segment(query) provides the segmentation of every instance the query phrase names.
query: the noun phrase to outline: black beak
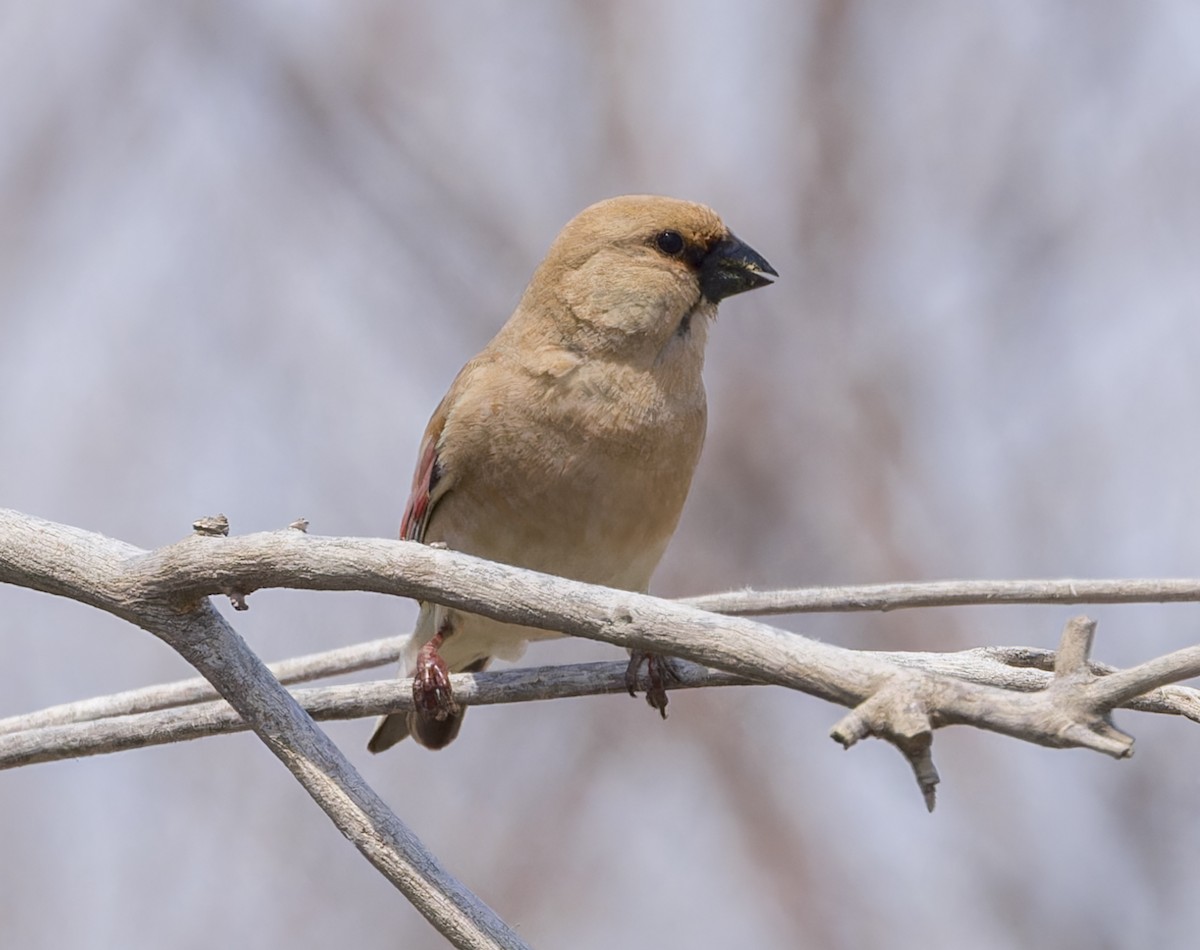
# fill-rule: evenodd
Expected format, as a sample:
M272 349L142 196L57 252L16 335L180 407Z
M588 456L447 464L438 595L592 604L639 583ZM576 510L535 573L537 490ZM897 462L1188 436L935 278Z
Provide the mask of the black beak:
M717 303L727 297L768 285L772 282L769 276L779 276L766 260L753 249L731 234L710 249L700 265L700 287L703 294L710 302Z

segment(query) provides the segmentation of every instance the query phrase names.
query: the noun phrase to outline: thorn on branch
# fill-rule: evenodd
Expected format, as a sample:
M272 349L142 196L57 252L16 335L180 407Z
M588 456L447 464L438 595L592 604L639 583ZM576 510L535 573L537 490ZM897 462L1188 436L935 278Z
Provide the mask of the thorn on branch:
M928 745L920 755L906 755L912 768L920 789L928 812L933 813L936 803L936 786L941 780L933 761L931 751L932 739L930 735Z
M203 536L229 536L229 521L223 513L218 515L201 518L195 521L192 526L195 534Z
M237 611L245 611L250 608L246 600L249 592L241 589L234 588L230 588L223 591L229 599L233 607Z
M1093 643L1097 622L1084 615L1078 615L1068 620L1062 633L1054 665L1055 678L1071 676L1092 677L1088 663Z
M1061 733L1065 745L1092 749L1119 759L1132 757L1134 742L1133 738L1115 727L1107 716L1100 716L1089 722L1072 722Z
M1068 620L1061 636L1053 667L1053 679L1048 689L1058 713L1064 717L1065 723L1058 731L1064 745L1089 748L1117 758L1126 758L1133 754L1133 738L1115 727L1111 719L1112 707L1088 701L1085 687L1100 677L1089 662L1097 623L1086 616L1080 615Z
M928 704L921 698L920 685L906 675L895 678L882 689L862 703L835 725L830 736L847 750L861 739L873 736L890 742L902 753L912 769L928 811L932 812L936 802L936 787L940 779L932 758L933 725L928 712Z

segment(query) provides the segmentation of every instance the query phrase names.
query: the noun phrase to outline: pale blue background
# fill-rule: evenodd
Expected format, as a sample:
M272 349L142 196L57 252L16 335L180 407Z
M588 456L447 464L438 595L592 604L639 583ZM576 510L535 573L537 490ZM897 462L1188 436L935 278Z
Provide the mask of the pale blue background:
M237 532L281 527L302 514L319 534L395 535L421 429L455 371L501 324L557 229L580 208L611 193L652 191L708 202L781 272L777 287L727 302L710 341L710 436L682 526L654 584L658 592L957 577L1196 575L1200 566L1200 380L1200 8L1191 3L723 2L415 5L368 1L0 4L0 504L154 547L181 538L197 516L225 511ZM1119 716L1139 741L1132 761L1045 750L962 729L937 735L940 807L927 816L904 761L878 742L843 753L826 735L843 711L780 689L678 696L665 726L639 702L617 697L475 712L450 750L367 756L368 722L329 727L357 765L448 866L539 947L1094 948L1193 946L1200 919L1200 729L1181 721ZM238 737L0 773L0 944L7 948L441 947L440 937L350 848L256 739ZM182 676L186 666L147 634L78 605L0 588L0 716ZM888 649L1055 643L1067 609L978 609L784 621L837 644ZM236 626L268 660L388 634L412 623L414 605L366 595L258 593ZM1199 607L1099 607L1098 658L1125 664L1197 641ZM592 643L534 647L529 662L617 656Z

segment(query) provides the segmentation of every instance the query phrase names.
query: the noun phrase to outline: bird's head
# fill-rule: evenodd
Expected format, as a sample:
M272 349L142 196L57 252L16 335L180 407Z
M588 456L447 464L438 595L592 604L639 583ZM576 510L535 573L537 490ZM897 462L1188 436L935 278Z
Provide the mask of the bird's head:
M723 298L769 284L776 272L760 254L735 237L713 210L698 204L659 196L623 196L602 201L584 210L565 226L534 275L521 308L527 313L550 315L565 345L585 355L605 355L644 364L658 360L678 341L689 348L702 350L708 323Z

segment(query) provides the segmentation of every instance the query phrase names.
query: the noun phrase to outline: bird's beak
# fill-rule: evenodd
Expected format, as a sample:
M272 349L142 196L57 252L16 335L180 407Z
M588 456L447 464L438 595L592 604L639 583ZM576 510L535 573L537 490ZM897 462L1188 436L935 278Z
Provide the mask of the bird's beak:
M731 234L726 238L714 245L702 261L700 269L700 286L703 294L709 301L716 303L730 296L770 284L770 277L779 275L766 260L753 249Z

